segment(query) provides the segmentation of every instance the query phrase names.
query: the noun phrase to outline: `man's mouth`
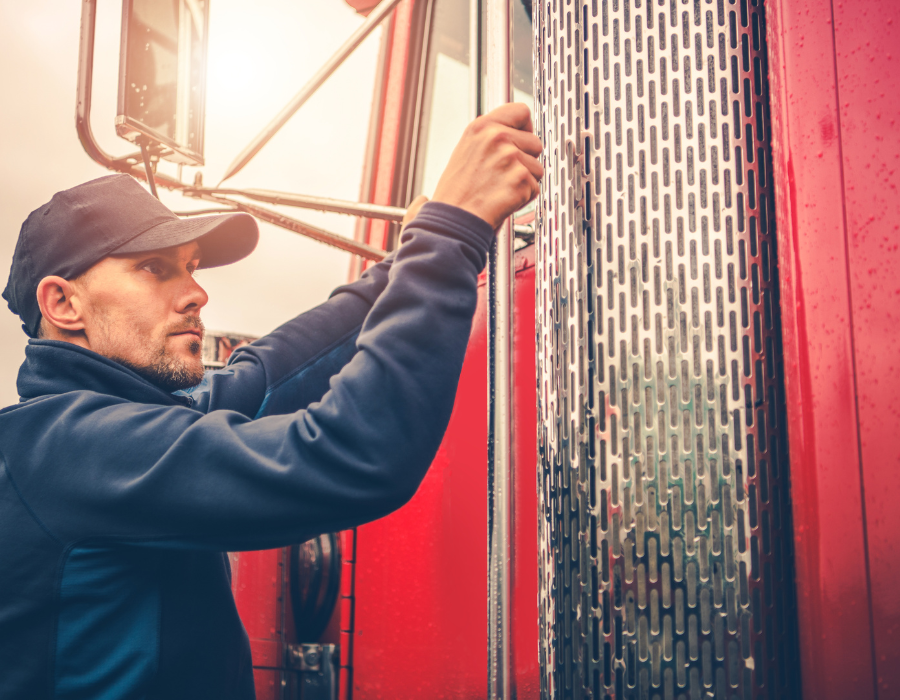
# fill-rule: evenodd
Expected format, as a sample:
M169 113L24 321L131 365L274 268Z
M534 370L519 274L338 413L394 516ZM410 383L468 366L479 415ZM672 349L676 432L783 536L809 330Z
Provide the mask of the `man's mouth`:
M201 321L197 318L196 322L192 322L186 328L182 328L169 334L171 336L192 336L199 341L202 341L204 333L204 327Z
M204 332L204 325L198 317L187 317L180 322L182 327L168 334L169 337L190 337L192 350L196 341L198 349L203 340Z

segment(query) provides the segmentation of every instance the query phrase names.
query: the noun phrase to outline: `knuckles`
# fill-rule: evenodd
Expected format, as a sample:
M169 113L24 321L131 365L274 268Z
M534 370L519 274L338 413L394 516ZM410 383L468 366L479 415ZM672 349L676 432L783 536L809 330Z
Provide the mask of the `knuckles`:
M505 145L510 143L510 137L499 125L493 125L489 128L485 129L484 133L489 146L493 148L501 148Z
M530 173L522 175L519 181L519 188L524 191L528 192L530 194L533 190L532 178L531 178Z
M470 122L465 131L470 136L477 136L482 134L485 130L490 128L494 122L484 115L482 115Z
M518 150L513 144L506 144L499 147L496 154L498 164L503 170L508 169L518 163L519 163Z

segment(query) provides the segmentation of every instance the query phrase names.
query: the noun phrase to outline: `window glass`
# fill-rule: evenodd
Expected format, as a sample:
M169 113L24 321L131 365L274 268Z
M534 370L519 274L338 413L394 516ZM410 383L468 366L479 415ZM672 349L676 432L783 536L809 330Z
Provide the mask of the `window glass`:
M425 194L431 196L455 146L471 118L470 89L469 3L461 0L434 0L431 35L428 49L427 68L413 188L413 195ZM530 13L520 0L514 2L513 51L513 99L532 106L532 42Z

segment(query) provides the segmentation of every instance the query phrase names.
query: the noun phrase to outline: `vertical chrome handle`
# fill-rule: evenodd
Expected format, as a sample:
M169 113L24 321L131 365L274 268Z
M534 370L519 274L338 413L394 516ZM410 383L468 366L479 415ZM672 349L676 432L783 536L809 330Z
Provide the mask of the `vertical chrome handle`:
M513 266L513 222L509 219L499 228L490 252L488 266L488 296L489 318L488 351L489 391L488 500L488 573L489 582L488 617L488 699L493 700L508 700L514 696L514 680L511 673L512 650L510 628L511 611L512 469L512 394ZM511 0L485 0L485 112L509 102L511 94Z

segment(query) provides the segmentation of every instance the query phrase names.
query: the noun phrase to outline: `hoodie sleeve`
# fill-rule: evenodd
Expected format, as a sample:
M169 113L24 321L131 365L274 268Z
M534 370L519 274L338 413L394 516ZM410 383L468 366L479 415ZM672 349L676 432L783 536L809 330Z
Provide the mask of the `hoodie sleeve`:
M376 300L388 283L390 268L395 256L395 252L367 270L356 282L337 288L326 302L290 320L272 332L248 345L235 350L225 368L207 372L199 386L183 393L191 397L195 409L205 412L216 410L236 410L251 418L294 412L321 398L328 388L328 381L356 354L356 341L363 322Z
M477 275L483 268L492 232L486 222L454 207L430 202L403 234L404 242L387 274L389 281L363 322L353 357L331 381L326 394L303 410L253 419L236 410L214 410L204 414L189 408L130 403L100 394L75 392L45 400L64 402L52 421L40 426L44 438L29 445L29 471L8 470L22 498L49 532L62 541L102 538L150 545L238 550L268 548L304 540L313 534L350 527L382 516L402 505L414 494L438 448L450 416L476 304ZM303 340L301 327L291 322L235 362L259 363L269 382L285 378L279 352Z

